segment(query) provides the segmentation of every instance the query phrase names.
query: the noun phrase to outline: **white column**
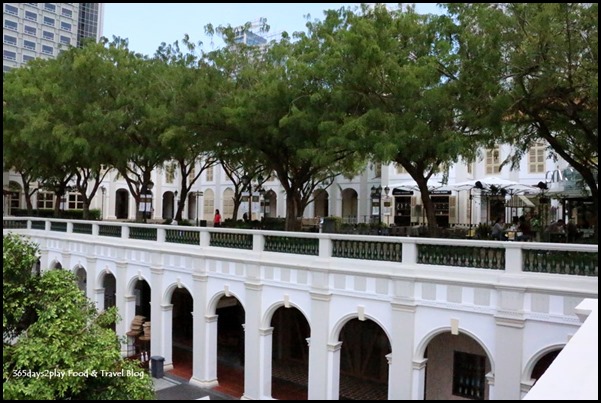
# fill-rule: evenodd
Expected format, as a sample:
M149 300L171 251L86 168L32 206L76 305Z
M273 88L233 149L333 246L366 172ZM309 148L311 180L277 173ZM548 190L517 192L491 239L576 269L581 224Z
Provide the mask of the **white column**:
M260 392L261 400L272 400L272 392L271 388L272 384L272 338L274 327L270 327L268 328L259 329L260 356L264 358L260 361Z
M104 297L105 289L103 288L94 288L93 293L91 298L96 304L96 306L99 311L103 311L105 309L104 302Z
M392 304L392 322L391 339L392 358L389 362L389 369L388 400L412 400L414 397L411 392L411 387L413 379L413 372L412 363L414 347L415 319L415 305L410 302L401 303L397 302ZM399 289L404 285L413 290L413 282L402 282L403 284L399 286L400 281L395 284Z
M261 299L262 285L257 283L245 282L246 295L245 318L246 317L244 339L245 343L244 348L245 361L244 366L244 393L241 399L257 400L261 400L260 387L263 381L261 378L261 368L265 359L261 354L260 331L259 333L262 308L261 305Z
M311 334L309 348L308 400L324 400L328 399L328 387L327 383L328 373L328 348L329 316L329 306L331 299L331 294L322 290L321 292L311 292ZM323 281L327 281L327 274L315 272L314 281L321 279Z
M161 320L162 326L160 327L161 337L162 342L160 346L161 346L161 351L160 355L164 357L164 370L169 370L173 369L172 353L173 347L172 343L173 313L173 304L163 304L160 306L161 316ZM152 327L151 330L152 333Z
M163 275L164 269L161 267L150 267L151 275L150 283L151 287L151 344L151 350L150 348L151 356L163 354L163 334L163 328L169 325L163 321L164 317L161 310L161 303L163 292Z
M116 264L116 281L115 304L121 320L116 325L115 329L117 335L124 336L127 331L132 318L128 318L122 314L126 312L127 292L127 262L123 261L118 261ZM127 345L123 343L122 348L126 352Z
M523 312L524 288L498 287L499 300L496 317L495 338L495 361L494 386L489 387L489 400L494 393L495 400L517 400L521 399L522 349L515 346L524 346L523 337L524 319L515 312Z
M407 400L424 400L425 392L426 369L427 359L422 359L413 361L412 369L413 371L411 392L412 398Z
M97 257L88 257L86 263L86 268L85 266L86 274L86 296L96 303L96 296L95 292L96 284L95 284L97 276Z
M326 373L326 400L339 400L340 372L340 351L342 346L342 342L338 342L336 343L327 345L327 365L330 370Z

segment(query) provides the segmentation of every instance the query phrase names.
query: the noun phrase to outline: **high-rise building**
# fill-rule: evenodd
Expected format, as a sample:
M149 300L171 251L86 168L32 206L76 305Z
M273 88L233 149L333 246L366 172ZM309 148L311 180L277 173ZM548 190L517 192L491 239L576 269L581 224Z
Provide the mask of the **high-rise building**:
M35 58L52 58L57 56L60 51L70 46L80 46L85 38L93 38L97 40L102 34L104 8L102 3L3 3L3 71L6 72L22 65Z

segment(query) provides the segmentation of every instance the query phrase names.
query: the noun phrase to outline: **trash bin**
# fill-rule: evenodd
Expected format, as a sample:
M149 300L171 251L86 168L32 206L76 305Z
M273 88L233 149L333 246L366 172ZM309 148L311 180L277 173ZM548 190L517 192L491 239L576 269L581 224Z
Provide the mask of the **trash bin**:
M200 226L203 227L207 227L207 220L200 220Z
M151 362L151 373L152 377L157 378L163 378L164 374L164 357L160 356L153 356L150 358Z

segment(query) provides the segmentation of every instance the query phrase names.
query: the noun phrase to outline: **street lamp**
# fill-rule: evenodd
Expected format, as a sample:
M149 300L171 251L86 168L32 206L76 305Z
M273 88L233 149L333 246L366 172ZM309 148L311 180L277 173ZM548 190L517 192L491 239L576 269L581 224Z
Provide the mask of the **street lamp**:
M154 186L154 183L150 180L149 182L143 185L142 189L144 201L143 218L145 224L147 221L147 216L148 192L151 192ZM152 214L152 196L151 194L150 201L150 214Z
M178 190L175 190L174 193L174 199L172 209L172 218L175 219L175 213L177 210L177 202Z
M264 219L265 217L265 189L260 185L259 184L257 190L260 196L260 198L262 198L263 205L263 209L262 214Z
M204 195L202 191L197 191L195 192L196 200L196 225L198 228L199 224L199 198Z
M101 215L100 219L103 220L104 212L104 206L105 198L106 188L104 185L100 187L102 195L101 206Z
M242 182L248 190L249 194L249 207L248 216L249 222L251 219L251 212L252 204L251 206L252 200L252 194L251 183L251 179L249 175L246 174L242 176L241 180Z
M376 187L372 186L371 190L372 206L372 216L378 215L378 224L381 224L381 208L380 210L381 203L382 187L380 186Z

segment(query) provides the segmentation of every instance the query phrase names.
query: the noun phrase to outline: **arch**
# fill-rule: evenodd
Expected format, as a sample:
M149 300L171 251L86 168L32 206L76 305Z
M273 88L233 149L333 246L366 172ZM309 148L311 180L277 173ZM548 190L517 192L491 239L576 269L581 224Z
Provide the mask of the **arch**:
M95 284L95 288L103 288L104 278L106 275L110 274L114 277L116 278L116 277L112 270L107 266L98 273L96 279Z
M529 358L526 364L522 373L522 382L528 382L532 379L532 376L534 369L540 360L548 354L559 350L560 351L564 348L566 344L564 342L563 344L557 343L545 347L538 351Z
M356 190L351 188L347 188L342 191L341 195L342 199L342 213L343 221L347 223L356 223L358 216L358 194Z
M264 195L264 204L263 208L265 217L277 217L277 193L270 189Z
M316 189L313 195L314 199L314 216L325 217L329 216L329 196L328 192L324 189Z
M129 198L130 194L128 190L123 188L121 188L115 191L115 217L118 219L129 219Z
M451 327L445 327L440 327L433 330L426 334L423 338L418 344L415 352L413 360L418 361L424 359L426 349L431 341L437 336L441 334L447 333L451 333ZM475 341L476 341L486 354L489 361L491 365L491 371L493 374L495 369L493 357L490 351L482 340L473 333L466 330L460 327L459 333L468 336Z
M223 297L234 297L240 304L246 312L246 308L241 298L235 293L230 291L228 296L225 293L225 291L220 291L214 295L210 298L207 304L207 315L215 315L217 307L219 300Z
M162 218L166 220L173 219L174 215L175 201L175 194L171 191L167 191L163 193L162 200Z
M190 294L191 295L193 295L192 290L187 285L180 281L179 283L177 282L172 283L168 286L166 288L162 298L161 305L167 305L171 304L171 302L172 296L174 291L179 288L187 290Z
M164 340L167 349L171 348L171 360L173 364L173 372L178 375L188 379L192 377L193 355L194 338L193 335L193 315L194 299L191 292L186 288L175 283L175 287L170 286L166 294L170 294L169 302L171 309L165 317L166 323L164 325L170 327L170 332Z
M57 259L53 259L51 263L50 264L49 268L52 270L53 269L63 269L62 264Z
M285 307L284 301L277 301L270 305L265 311L262 318L261 323L261 328L267 328L271 326L271 322L275 311L281 307ZM312 322L309 321L309 317L303 309L298 305L290 301L290 308L296 308L300 312L301 312L310 327Z
M148 284L150 285L150 283L145 277L145 276L140 273L138 273L138 274L130 278L127 283L127 288L126 288L128 295L133 295L137 281L144 281Z
M85 293L87 295L86 289L87 283L87 272L85 268L80 264L77 264L73 269L72 271L75 276L77 280L77 284L79 289Z
M338 319L333 326L328 339L328 344L337 344L339 341L339 337L340 333L343 328L350 320L354 319L358 319L357 313L350 313L345 315ZM370 320L377 324L384 332L389 341L392 340L391 336L388 330L378 319L370 315L365 314L365 320Z

